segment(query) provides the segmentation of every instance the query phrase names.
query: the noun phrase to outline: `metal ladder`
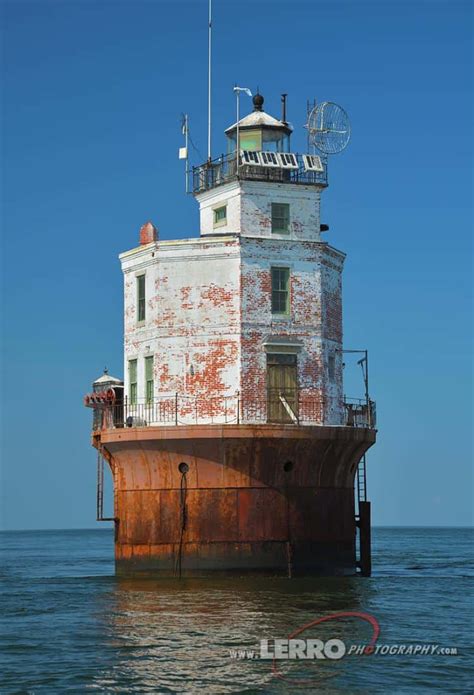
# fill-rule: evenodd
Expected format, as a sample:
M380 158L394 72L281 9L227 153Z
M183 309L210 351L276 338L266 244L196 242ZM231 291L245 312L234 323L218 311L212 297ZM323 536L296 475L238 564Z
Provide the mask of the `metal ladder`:
M104 507L104 456L102 446L99 444L97 459L97 494L96 498L97 510L97 521L115 521L115 517L104 517L103 511Z
M367 501L366 469L366 455L364 454L360 460L358 466L357 470L356 483L357 491L358 509L359 513L359 503Z
M370 528L370 504L367 500L366 465L366 455L364 454L359 462L356 475L355 486L357 493L357 509L355 518L356 524L356 563L359 573L363 576L371 576L371 551Z

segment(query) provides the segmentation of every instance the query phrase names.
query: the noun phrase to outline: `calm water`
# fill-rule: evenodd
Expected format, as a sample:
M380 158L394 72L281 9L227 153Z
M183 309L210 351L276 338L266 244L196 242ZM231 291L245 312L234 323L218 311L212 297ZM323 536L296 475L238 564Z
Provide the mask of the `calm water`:
M112 530L28 532L0 533L2 602L1 659L0 693L82 693L90 691L117 693L281 693L310 692L343 693L470 693L474 692L472 611L473 531L468 529L412 529L374 529L374 575L371 579L351 578L297 580L273 579L245 579L168 581L119 579L114 577ZM286 638L288 634L318 617L342 611L363 611L375 616L381 627L379 644L431 644L458 648L458 655L407 655L347 656L340 660L292 661L278 664L285 679L274 677L271 661L231 658L230 649L256 649L261 639ZM361 619L347 618L314 627L301 637L368 642L371 627Z

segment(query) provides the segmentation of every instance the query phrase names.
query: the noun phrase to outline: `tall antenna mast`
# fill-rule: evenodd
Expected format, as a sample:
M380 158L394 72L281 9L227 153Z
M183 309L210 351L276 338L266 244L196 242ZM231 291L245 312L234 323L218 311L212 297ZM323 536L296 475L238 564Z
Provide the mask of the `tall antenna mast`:
M211 88L212 84L211 79L211 69L212 47L212 0L209 0L209 12L208 35L208 160L211 160L211 92Z

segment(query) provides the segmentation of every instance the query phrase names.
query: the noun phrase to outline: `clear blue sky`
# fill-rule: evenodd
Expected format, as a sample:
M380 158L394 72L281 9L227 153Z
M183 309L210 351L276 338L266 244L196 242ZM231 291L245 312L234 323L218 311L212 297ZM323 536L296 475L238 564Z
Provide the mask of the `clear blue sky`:
M370 349L372 395L378 402L379 440L369 457L368 486L375 524L462 525L471 523L473 498L471 458L470 343L472 143L471 70L472 5L471 1L307 0L303 2L214 0L214 153L224 148L223 129L234 121L233 84L261 88L268 112L280 115L280 92L288 92L288 114L295 127L294 150L304 150L306 100L313 97L342 103L352 119L353 137L348 149L330 161L330 186L323 199L323 222L330 223L328 242L348 253L345 271L345 346ZM189 112L193 141L206 155L207 0L190 2L70 0L10 2L3 0L3 290L2 524L4 528L90 527L95 525L95 455L89 444L91 412L82 406L82 397L106 364L114 375L122 375L122 280L117 254L136 245L140 225L151 217L164 239L190 237L198 234L197 204L183 191L183 167L176 154L181 143L180 112Z

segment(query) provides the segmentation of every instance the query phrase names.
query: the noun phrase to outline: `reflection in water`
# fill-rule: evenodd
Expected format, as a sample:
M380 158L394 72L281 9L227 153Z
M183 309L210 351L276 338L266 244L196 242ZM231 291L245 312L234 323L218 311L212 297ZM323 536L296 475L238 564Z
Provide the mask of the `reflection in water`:
M367 603L368 584L355 578L307 579L233 579L211 580L189 579L179 581L117 578L107 615L100 611L103 620L104 642L116 653L116 661L96 679L96 685L105 688L112 683L140 684L141 691L160 692L185 691L191 682L193 691L203 689L209 693L230 693L252 688L287 690L290 685L274 677L271 660L232 659L230 650L258 650L262 639L286 638L291 632L319 616L339 611L361 611ZM349 663L343 662L280 662L279 671L292 679L310 679L313 686L329 677L342 677ZM351 618L315 627L304 633L305 638L316 637L323 640L335 638L368 642L371 634L370 626Z

